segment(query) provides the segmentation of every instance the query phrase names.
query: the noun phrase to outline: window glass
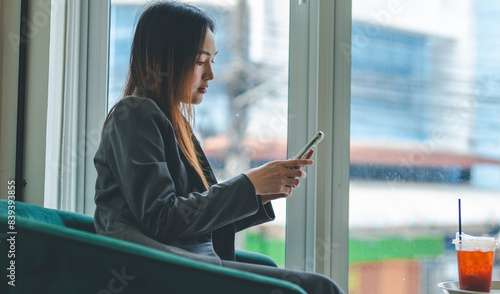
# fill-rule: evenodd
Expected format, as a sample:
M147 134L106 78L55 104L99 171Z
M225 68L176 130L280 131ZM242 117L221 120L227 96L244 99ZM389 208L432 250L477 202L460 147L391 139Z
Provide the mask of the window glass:
M436 284L444 281L459 280L455 250L451 243L458 229L458 199L462 198L462 230L468 234L498 236L500 228L500 134L499 66L500 2L494 0L424 1L353 0L352 45L350 207L349 272L349 293L441 293ZM500 280L500 269L497 256L492 280Z
M268 1L264 0L208 0L210 1L188 1L205 11L215 19L217 28L215 34L218 53L215 59L214 70L215 80L211 82L203 102L196 107L196 120L195 131L210 162L219 182L227 180L263 163L273 160L286 158L287 136L289 4L287 0ZM108 109L112 107L122 95L129 63L130 46L132 41L134 25L143 5L149 1L112 0L110 23L110 68ZM237 234L237 248L263 253L273 258L280 266L284 266L285 252L285 200L273 201L277 219L273 222L264 224Z

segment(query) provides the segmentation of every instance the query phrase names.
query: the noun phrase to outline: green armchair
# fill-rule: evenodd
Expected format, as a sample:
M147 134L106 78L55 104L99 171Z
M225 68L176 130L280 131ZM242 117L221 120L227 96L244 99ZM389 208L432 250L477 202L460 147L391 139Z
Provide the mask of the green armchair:
M15 202L15 227L12 231L8 226L8 200L0 200L0 216L2 227L0 231L0 263L4 271L0 293L95 293L99 294L116 293L259 293L306 293L303 289L289 282L193 260L140 245L95 234L92 217L85 215L40 207L19 202ZM276 266L273 260L265 255L237 250L236 257L237 261Z

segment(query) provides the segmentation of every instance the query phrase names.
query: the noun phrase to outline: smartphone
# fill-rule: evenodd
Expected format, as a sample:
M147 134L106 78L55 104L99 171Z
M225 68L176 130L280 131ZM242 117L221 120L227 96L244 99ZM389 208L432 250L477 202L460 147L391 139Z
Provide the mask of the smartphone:
M310 151L315 149L318 144L322 141L324 137L324 133L322 131L318 131L318 133L302 148L294 158L297 159L301 159L305 158Z

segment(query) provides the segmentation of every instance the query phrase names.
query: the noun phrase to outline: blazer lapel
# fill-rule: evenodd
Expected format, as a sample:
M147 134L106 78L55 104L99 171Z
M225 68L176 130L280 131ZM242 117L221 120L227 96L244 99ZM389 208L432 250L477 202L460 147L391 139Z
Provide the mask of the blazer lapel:
M230 223L230 224L212 231L212 241L214 249L217 254L221 259L228 260L235 260L235 249L234 245L236 228L234 223ZM207 158L202 149L198 140L193 133L193 140L195 147L197 151L200 156L200 163L209 184L211 186L217 183L215 175L209 163ZM199 177L197 178L201 181Z
M196 150L200 156L200 164L210 186L217 184L217 181L214 173L210 165L206 156L203 151L199 142L195 136L194 133L192 136L194 144ZM200 180L201 182L201 177Z
M206 156L203 151L199 142L193 133L192 135L193 142L197 153L199 154L199 158L201 167L204 173L209 185L211 186L217 183L215 175L210 165ZM196 180L195 186L200 189L205 190L202 179L195 169L191 164L182 150L178 141L176 139L177 148L178 148L181 159L184 163L187 171L190 178L195 178Z

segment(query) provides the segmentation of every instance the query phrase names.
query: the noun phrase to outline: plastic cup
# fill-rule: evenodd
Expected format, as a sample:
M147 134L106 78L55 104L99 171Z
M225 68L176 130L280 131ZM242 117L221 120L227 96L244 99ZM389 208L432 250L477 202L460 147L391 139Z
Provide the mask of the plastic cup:
M497 246L497 241L492 237L478 237L465 234L460 235L457 233L455 238L452 242L455 246L457 254L460 290L483 292L490 292L495 249Z

